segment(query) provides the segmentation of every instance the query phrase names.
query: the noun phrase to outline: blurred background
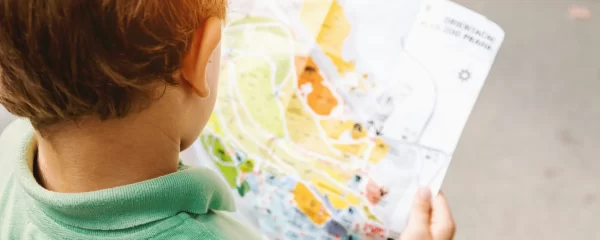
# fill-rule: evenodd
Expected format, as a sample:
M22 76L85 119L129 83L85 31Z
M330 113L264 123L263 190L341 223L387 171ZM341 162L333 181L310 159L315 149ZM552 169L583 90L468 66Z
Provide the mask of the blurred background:
M448 197L458 225L457 240L508 239L517 240L600 239L600 159L598 150L600 146L600 0L454 0L458 3L481 13L500 25L506 31L506 38L464 132L443 186L443 190Z
M593 150L600 148L600 0L454 0L465 6L481 13L500 25L507 32L504 43L465 130L442 189L448 197L458 225L457 239L491 240L574 239L600 239L600 154ZM6 125L11 118L0 106L0 130Z

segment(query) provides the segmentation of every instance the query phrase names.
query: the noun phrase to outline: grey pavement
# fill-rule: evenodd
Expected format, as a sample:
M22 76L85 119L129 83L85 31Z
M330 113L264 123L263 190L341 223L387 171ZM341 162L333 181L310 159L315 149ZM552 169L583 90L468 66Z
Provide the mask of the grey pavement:
M443 187L444 191L448 197L458 225L457 240L525 240L600 239L600 158L594 150L600 147L600 0L457 0L457 2L483 14L500 25L506 32L506 39L460 142ZM569 4L578 4L591 10L592 19L573 21L566 16ZM6 120L0 107L0 129Z
M522 240L587 239L600 239L600 158L598 153L600 139L600 1L548 0L456 0L461 4L483 14L500 25L506 31L506 39L464 132L442 189L448 197L458 225L457 239L489 240L500 239ZM591 10L592 19L573 21L566 16L569 4L578 4Z

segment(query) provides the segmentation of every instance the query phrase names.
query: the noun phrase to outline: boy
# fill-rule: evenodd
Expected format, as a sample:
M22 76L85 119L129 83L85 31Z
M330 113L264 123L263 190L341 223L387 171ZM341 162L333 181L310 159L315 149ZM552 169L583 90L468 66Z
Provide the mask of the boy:
M225 14L226 0L89 0L0 0L0 102L9 112L28 120L18 120L6 129L0 139L0 239L260 239L254 231L227 216L224 211L234 211L234 201L226 185L215 173L203 168L194 168L181 165L177 155L196 140L209 117L215 103L218 74L222 20ZM428 191L417 202L416 220L411 220L415 235L406 234L404 239L448 239L434 237ZM452 234L453 230L447 208L442 201L443 224L444 235Z

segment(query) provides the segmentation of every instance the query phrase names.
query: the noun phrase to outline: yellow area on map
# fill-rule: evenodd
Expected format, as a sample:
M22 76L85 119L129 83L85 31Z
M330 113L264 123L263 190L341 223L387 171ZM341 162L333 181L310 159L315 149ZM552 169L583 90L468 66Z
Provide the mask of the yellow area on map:
M284 131L282 115L273 94L274 90L273 81L275 69L271 60L265 57L251 56L242 56L235 60L237 79L236 83L239 87L231 89L241 95L241 102L251 115L255 122L259 124L261 128L278 137L283 137Z
M245 111L244 100L234 93L238 89L231 83L235 82L240 85L242 81L233 81L230 76L237 76L238 71L232 61L224 62L224 71L222 71L220 79L219 98L219 104L216 105L214 114L211 118L214 123L211 123L211 130L221 136L229 136L233 138L226 142L230 144L234 142L246 153L252 153L268 161L289 173L293 173L297 171L302 171L311 166L300 159L302 155L293 151L284 151L273 141L276 139L265 135L264 130L256 121L252 122L249 120L254 118L250 111ZM280 114L280 110L274 112ZM275 102L272 98L270 102ZM219 133L215 130L219 130Z
M335 158L340 158L343 156L339 153L336 153L332 151L324 140L319 134L320 130L314 118L307 110L297 95L293 95L289 100L285 114L289 136L293 142L306 149L325 156Z
M342 171L340 171L339 165L329 163L329 164L322 162L314 162L314 167L321 170L330 176L335 180L339 182L345 182L348 178L349 180L349 176Z
M349 144L333 144L335 148L345 153L360 157L361 156L363 155L365 151L368 147L368 143L364 142L363 143Z
M259 53L264 56L268 56L272 62L271 63L275 69L274 83L278 85L282 83L283 81L292 77L289 71L293 69L293 57L296 50L291 32L277 21L268 18L260 17L248 17L239 20L231 24L225 31L225 36L223 40L223 44L232 49L237 50L232 54L235 56L245 54L242 52L255 53ZM255 27L246 27L251 24Z
M326 119L320 121L322 127L325 131L328 137L336 140L340 138L344 132L350 132L351 139L357 140L362 139L368 136L368 134L362 125L354 121L350 120Z
M326 210L324 205L306 185L302 183L297 183L293 191L294 195L294 199L296 202L300 211L304 213L313 222L318 225L322 225L330 218L330 214Z
M364 205L363 206L363 210L369 220L373 220L373 221L381 223L381 222L370 210L368 206Z
M375 146L373 146L373 148L369 157L369 162L372 164L377 164L386 157L388 153L390 150L390 146L386 144L382 139L377 138L375 142Z
M301 19L306 25L310 32L314 34L319 45L325 53L337 67L340 74L343 75L348 72L353 72L355 69L355 63L352 61L347 61L343 59L342 48L346 39L350 35L351 26L347 19L342 6L336 1L327 1L313 0L311 1L306 1L301 11Z
M352 129L352 126L355 124L351 121L346 121L334 119L325 119L327 120L322 120L320 121L321 125L325 132L328 137L332 139L339 139L342 134L343 133Z
M218 158L217 164L231 186L236 187L239 172L248 172L254 164L245 170L239 167L238 151L256 160L256 167L262 171L281 176L285 175L297 177L308 182L310 188L304 184L297 184L292 192L299 209L318 225L326 223L331 217L322 200L325 195L333 207L338 210L360 205L364 200L357 192L345 185L354 178L355 171L349 171L338 164L348 162L347 154L362 156L369 147L373 147L368 158L370 162L379 162L387 153L387 146L374 144L367 140L366 130L352 120L322 120L337 112L343 103L325 81L316 63L306 56L296 56L292 37L287 29L275 20L264 17L249 16L234 22L225 30L223 45L226 50L219 84L218 103L207 125L208 132L203 135L203 143L213 157ZM305 8L310 9L311 3L316 12L310 13L316 16L315 35L321 46L342 72L354 70L354 63L342 61L342 44L351 30L341 6L333 0L306 0ZM332 139L337 143L343 142L339 137L350 133L352 144L331 144ZM302 88L302 84L311 84L310 91Z
M219 101L215 108L214 113L217 118L218 122L217 126L221 131L224 138L228 137L235 140L235 143L242 146L244 151L260 154L264 152L264 156L269 156L266 152L254 138L260 137L260 135L255 132L256 127L250 127L252 126L250 122L245 122L239 121L244 118L239 114L241 109L235 96L230 95L228 87L221 87L219 90L219 98L228 99L225 101ZM227 83L229 82L228 78L223 77L219 80L223 83ZM227 138L227 144L232 144ZM226 76L229 74L223 74Z
M302 8L300 12L300 18L310 33L314 36L318 36L321 30L323 24L329 12L330 7L335 0L304 0Z
M211 129L217 134L222 135L220 134L224 134L223 133L219 125L215 115L213 114L212 114L209 119L207 123L206 128Z
M342 209L346 208L350 206L355 206L359 204L360 198L353 193L345 191L340 188L335 186L335 183L330 180L322 178L313 178L312 181L315 188L322 194L327 196L332 206L336 209Z

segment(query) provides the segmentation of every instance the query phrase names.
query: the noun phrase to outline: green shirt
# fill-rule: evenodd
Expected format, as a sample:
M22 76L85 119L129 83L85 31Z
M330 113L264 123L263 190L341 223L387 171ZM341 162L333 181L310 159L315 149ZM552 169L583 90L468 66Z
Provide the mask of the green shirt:
M33 129L28 121L17 120L8 127L0 137L0 240L21 239L193 239L261 239L255 232L227 215L224 211L234 211L235 207L233 196L225 183L212 170L181 165L178 172L157 178L125 186L87 193L67 194L48 191L37 183L31 171L37 146L33 137Z

